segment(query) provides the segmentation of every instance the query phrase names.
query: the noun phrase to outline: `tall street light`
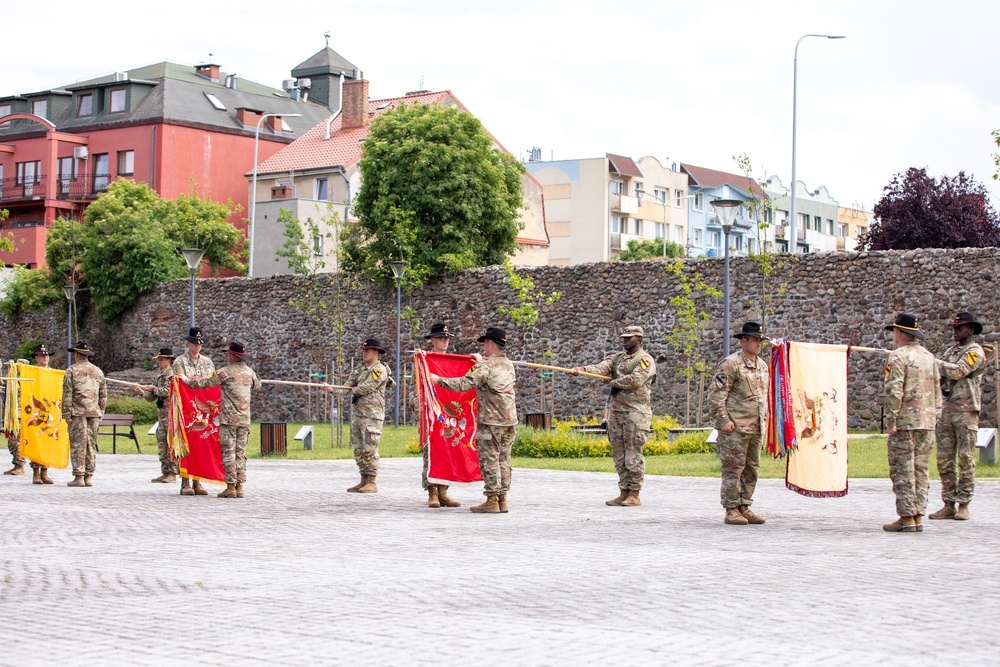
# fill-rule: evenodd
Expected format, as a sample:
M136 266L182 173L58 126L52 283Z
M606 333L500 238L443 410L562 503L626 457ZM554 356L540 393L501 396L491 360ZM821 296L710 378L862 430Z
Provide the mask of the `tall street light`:
M793 254L796 252L796 234L797 230L796 209L796 145L797 123L797 53L800 42L809 37L816 37L830 39L843 39L847 36L837 35L806 34L797 41L794 52L793 75L793 108L792 131L792 161L790 198L791 196L790 211L789 240L789 252Z
M729 357L729 350L730 312L729 279L730 267L729 252L729 236L732 230L734 221L740 208L743 204L742 200L718 199L710 202L720 221L724 234L725 241L724 260L724 287L723 294L724 304L723 357Z
M248 277L253 277L254 253L254 235L255 213L257 175L259 140L260 129L264 120L269 117L301 117L301 114L292 113L288 114L282 113L268 113L261 116L256 125L254 151L252 184L250 196L249 248L248 263Z
M394 420L394 424L397 428L399 424L400 383L399 382L400 375L401 333L400 323L401 313L401 281L409 264L404 261L395 261L390 263L391 270L396 280L397 290L396 333L395 370L395 377L397 381L395 383Z
M641 189L637 191L641 194L644 194L652 196L656 202L662 204L663 208L663 230L664 234L663 239L663 249L662 254L663 258L667 258L667 240L668 236L667 213L667 208L668 204L666 198L660 196L655 193L650 193Z
M190 272L190 328L195 327L195 280L200 264L205 253L205 249L193 248L181 249L182 254Z
M67 349L73 348L73 305L77 288L73 281L62 287L68 303L68 342ZM68 353L67 369L73 364L73 358L72 353Z

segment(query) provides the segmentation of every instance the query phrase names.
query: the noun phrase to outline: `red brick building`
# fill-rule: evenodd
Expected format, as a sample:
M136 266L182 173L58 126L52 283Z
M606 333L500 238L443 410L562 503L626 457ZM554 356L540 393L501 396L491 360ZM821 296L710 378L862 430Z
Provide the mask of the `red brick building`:
M16 251L0 254L1 261L33 268L45 265L45 234L58 217L80 219L85 208L119 176L150 184L164 198L174 198L193 189L219 202L231 199L244 209L230 221L239 228L245 228L248 194L244 174L253 167L255 129L265 114L279 114L264 118L259 135L259 160L264 160L331 115L331 107L340 108L338 81L360 77L351 65L327 48L303 62L328 64L310 68L311 79L287 80L285 89L275 89L224 73L218 64L205 64L192 67L164 62L33 93L0 97L0 207L11 214L0 225L2 235L14 233ZM308 95L313 84L321 94Z

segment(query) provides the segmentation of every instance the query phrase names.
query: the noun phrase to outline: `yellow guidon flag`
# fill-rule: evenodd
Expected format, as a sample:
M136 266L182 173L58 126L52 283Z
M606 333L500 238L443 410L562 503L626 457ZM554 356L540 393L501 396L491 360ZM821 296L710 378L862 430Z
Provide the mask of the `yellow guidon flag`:
M62 420L62 394L65 371L17 363L18 377L35 379L35 382L19 382L20 396L20 433L21 455L29 460L46 467L66 469L69 462L69 446L68 424Z

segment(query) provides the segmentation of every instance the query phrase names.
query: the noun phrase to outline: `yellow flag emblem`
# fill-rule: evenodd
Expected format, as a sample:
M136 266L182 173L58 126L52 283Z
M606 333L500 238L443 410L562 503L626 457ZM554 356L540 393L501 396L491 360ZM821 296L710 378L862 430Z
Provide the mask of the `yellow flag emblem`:
M640 360L639 365L640 366L642 370L646 370L650 367L650 362L648 358L642 358L644 359Z
M974 351L968 351L966 358L968 365L973 366L975 365L979 358L979 355Z
M378 369L373 369L372 372L372 376L375 381L379 380L381 375L381 371Z
M887 363L885 369L885 376L888 378L890 374L891 366L891 365Z

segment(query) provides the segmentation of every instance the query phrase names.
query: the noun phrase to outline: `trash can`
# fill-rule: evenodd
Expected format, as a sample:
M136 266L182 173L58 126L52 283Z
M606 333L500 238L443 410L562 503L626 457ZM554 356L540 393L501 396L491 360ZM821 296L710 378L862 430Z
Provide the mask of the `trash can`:
M279 454L284 456L287 452L287 436L286 423L282 422L263 422L260 424L261 446L261 455L266 456Z
M553 429L552 412L535 412L533 413L525 413L525 425L532 428L541 429Z

